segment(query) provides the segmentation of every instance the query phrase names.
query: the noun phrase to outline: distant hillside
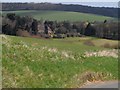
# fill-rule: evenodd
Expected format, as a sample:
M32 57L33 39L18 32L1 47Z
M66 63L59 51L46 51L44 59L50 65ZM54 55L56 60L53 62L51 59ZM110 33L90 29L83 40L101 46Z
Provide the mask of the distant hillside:
M87 21L91 22L98 21L102 21L103 22L105 20L114 20L114 18L103 16L92 14L81 13L77 12L65 11L48 11L38 10L40 11L36 10L28 10L30 11L26 10L20 10L16 11L3 11L3 14L12 13L14 13L21 16L31 16L36 19L39 20L45 20L60 21L69 21L73 22L80 21Z
M65 11L72 11L77 12L88 13L100 15L112 17L116 17L117 19L118 15L118 8L112 8L98 7L94 7L79 5L75 5L69 4L71 5L62 4L58 4L44 3L3 3L2 6L2 10L5 11L21 10L50 10Z

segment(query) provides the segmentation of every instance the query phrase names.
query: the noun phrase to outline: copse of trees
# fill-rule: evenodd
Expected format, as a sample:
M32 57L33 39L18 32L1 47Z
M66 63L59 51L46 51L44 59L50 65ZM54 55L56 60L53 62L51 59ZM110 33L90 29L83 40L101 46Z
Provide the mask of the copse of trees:
M41 36L41 34L47 34L51 33L55 35L58 35L63 34L68 37L83 36L92 36L101 38L112 39L120 39L120 37L117 35L120 35L119 31L118 33L118 28L119 22L117 21L108 21L106 20L102 22L74 22L64 21L60 22L54 21L36 21L38 20L31 18L33 17L23 16L23 17L15 15L14 13L10 13L5 16L2 17L2 33L9 35L27 36L33 35L37 35Z
M69 37L85 35L87 36L91 36L103 38L110 39L119 39L118 34L119 36L118 32L119 34L118 29L118 23L117 21L113 22L114 21L108 21L106 20L102 22L76 22L72 23L68 21L59 22L53 21L47 21L47 29L48 27L56 34L64 34L68 36Z
M23 17L17 16L13 13L9 13L5 16L3 16L2 21L2 33L9 35L17 35L17 31L20 30L22 31L26 31L31 34L36 34L37 32L37 20L34 19L30 17L26 16Z
M90 25L92 24L90 23L89 22L85 29L84 35L89 36L95 36L96 35L96 31L94 26Z
M96 32L96 36L101 38L112 39L119 39L120 41L120 36L119 38L120 33L118 29L119 29L119 24L120 22L105 22L103 23L95 24L95 27L94 25Z

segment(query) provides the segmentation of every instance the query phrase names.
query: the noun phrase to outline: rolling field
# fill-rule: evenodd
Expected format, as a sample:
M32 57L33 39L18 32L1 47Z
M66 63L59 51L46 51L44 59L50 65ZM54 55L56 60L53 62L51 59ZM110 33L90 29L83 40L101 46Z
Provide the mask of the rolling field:
M70 87L74 88L82 86L82 85L88 81L92 82L96 81L100 81L117 80L118 78L118 59L117 50L102 47L100 46L103 44L99 45L95 43L99 41L104 44L106 42L110 44L118 44L118 41L107 40L105 39L101 39L90 37L81 37L61 39L40 39L25 37L17 37L13 36L1 35L2 39L2 63L3 84L3 88L27 88L70 88ZM88 41L92 41L94 45L86 44L84 43Z
M27 16L25 15L31 16L38 20L42 19L43 20L49 20L56 21L54 20L59 21L63 21L68 20L72 22L81 21L99 21L110 20L114 18L103 16L98 15L83 13L75 12L61 11L36 11L34 10L35 11L31 10L26 11L24 10L22 11L3 11L3 14L10 13L16 13L18 15L23 16Z

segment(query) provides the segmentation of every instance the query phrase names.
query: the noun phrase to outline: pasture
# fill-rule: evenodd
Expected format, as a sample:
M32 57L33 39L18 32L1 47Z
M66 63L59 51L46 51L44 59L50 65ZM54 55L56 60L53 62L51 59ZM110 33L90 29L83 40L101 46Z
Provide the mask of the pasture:
M2 76L3 82L3 88L33 88L74 88L82 86L82 85L88 81L92 82L96 81L100 81L117 80L118 78L118 58L117 60L118 55L117 50L116 50L109 48L105 48L95 42L100 42L104 44L107 40L107 43L111 44L118 44L118 41L114 41L110 40L102 39L91 37L78 37L74 38L58 39L43 39L39 38L21 37L2 35L1 34L2 40L2 64L3 78ZM88 41L93 43L94 44L84 43ZM92 55L90 54L93 53Z
M112 20L115 18L110 17L97 15L93 14L82 13L76 12L62 11L49 11L43 10L45 11L30 10L22 10L18 11L5 11L1 12L4 14L9 13L16 13L17 15L24 16L30 16L38 20L45 20L60 21L69 21L73 22L82 21L91 21L89 22L94 21L101 21L108 20Z

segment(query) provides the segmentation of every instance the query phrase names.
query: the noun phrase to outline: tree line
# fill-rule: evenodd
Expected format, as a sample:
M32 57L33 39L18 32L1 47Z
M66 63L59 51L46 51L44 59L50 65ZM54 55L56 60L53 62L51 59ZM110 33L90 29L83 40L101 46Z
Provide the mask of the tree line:
M6 11L19 10L49 10L64 11L68 11L79 12L88 13L101 15L106 16L119 18L118 17L119 8L114 8L100 7L94 7L79 5L75 5L71 4L69 5L63 4L59 4L45 3L2 3L2 10L4 11L8 10Z
M74 22L64 21L60 22L54 21L45 21L39 20L39 21L31 17L27 16L17 16L17 15L13 13L9 13L5 15L7 16L2 16L2 32L3 34L12 35L23 36L27 36L34 35L39 36L47 34L60 35L65 35L67 37L90 36L98 37L102 38L113 39L117 40L120 39L118 35L120 35L119 31L118 33L119 24L118 26L118 21L108 21L106 20L102 22L82 22L84 21Z

